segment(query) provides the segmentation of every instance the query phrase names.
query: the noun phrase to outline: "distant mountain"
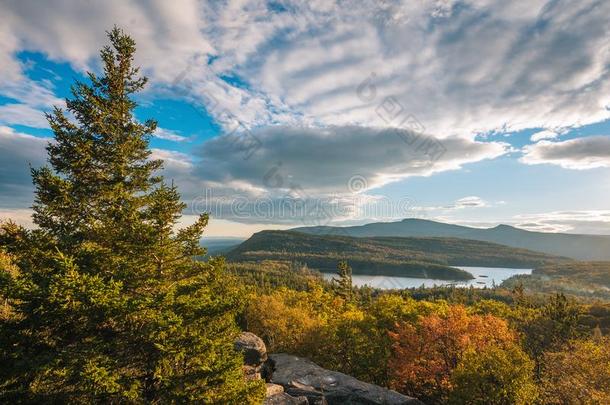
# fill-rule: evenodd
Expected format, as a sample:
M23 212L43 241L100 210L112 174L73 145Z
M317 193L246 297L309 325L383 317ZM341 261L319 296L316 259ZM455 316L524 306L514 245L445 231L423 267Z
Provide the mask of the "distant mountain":
M234 248L238 245L245 240L245 238L229 237L208 237L201 240L201 245L207 249L207 254L210 256L214 256L222 254Z
M304 227L292 229L294 231L319 235L342 235L358 237L449 237L483 241L555 255L573 258L579 260L610 260L610 236L602 235L587 235L555 233L532 232L505 225L500 225L492 228L484 229L448 224L428 220L416 219L406 219L398 222L382 223L372 223L360 226L342 227L323 226L319 227Z
M238 262L271 260L278 261L303 262L310 268L326 272L334 272L339 260L348 260L355 274L386 275L454 280L458 280L471 278L471 274L451 266L465 266L531 268L541 265L553 263L564 263L572 260L486 242L453 238L418 238L384 237L365 238L329 235L316 235L290 231L263 231L255 234L226 255L229 260Z

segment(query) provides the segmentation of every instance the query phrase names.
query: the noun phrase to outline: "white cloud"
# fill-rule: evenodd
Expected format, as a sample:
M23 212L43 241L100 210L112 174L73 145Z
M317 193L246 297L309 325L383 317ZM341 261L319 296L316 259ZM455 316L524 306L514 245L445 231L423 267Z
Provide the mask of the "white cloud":
M524 163L532 165L537 164L553 164L568 169L582 170L603 167L610 167L610 136L589 136L591 137L580 138L559 142L542 141L536 144L524 147L524 155L520 160Z
M177 142L185 142L190 140L190 138L182 135L177 131L167 129L158 127L154 132L153 136L160 139L172 141Z
M11 26L5 22L6 14L4 19L0 15L0 78L3 78L7 82L16 81L21 79L21 66L18 60L13 56L18 47L18 40Z
M179 173L192 168L192 164L190 156L184 153L169 150L159 149L152 149L151 159L159 159L164 161L164 167L170 174L175 172Z
M202 33L202 5L194 0L179 0L170 4L165 1L132 1L112 0L102 3L59 0L49 0L44 5L17 1L4 4L0 16L0 63L0 80L0 94L13 98L32 108L44 107L48 110L52 104L63 106L62 100L56 99L52 92L42 98L28 90L15 95L15 90L28 88L33 83L40 87L41 83L28 79L21 64L16 56L16 52L25 50L42 52L53 61L66 61L79 71L99 69L98 52L107 42L106 32L116 24L130 33L137 41L136 63L143 67L144 73L154 78L155 83L171 83L182 69L198 57L215 54L214 49Z
M545 130L534 133L531 137L530 140L533 142L537 142L541 140L550 139L554 139L558 137L559 135L557 132L549 130Z
M537 214L519 215L514 217L515 225L521 228L533 231L550 232L563 232L583 234L601 234L610 235L610 210L584 210L580 211L557 211Z
M297 24L283 40L271 46L261 45L259 57L237 66L256 88L301 114L305 122L342 125L348 124L387 125L376 113L376 107L387 97L395 97L407 113L415 115L430 133L465 135L497 129L516 130L540 126L563 127L601 120L610 116L605 107L610 100L606 76L608 61L607 24L599 14L607 5L598 4L594 7L584 3L553 2L532 4L527 13L522 6L508 7L504 2L467 2L458 8L446 7L439 11L432 2L383 2L397 6L391 10L404 18L389 23L370 17L376 12L371 3L343 2L341 7L330 13L310 7L298 7L300 21L307 20L307 30ZM376 97L366 103L358 98L356 88L373 73ZM563 29L569 20L570 31Z
M6 60L9 66L5 69L0 69L0 73L5 70L4 74L0 74L0 95L18 101L0 105L0 125L23 125L38 128L48 128L49 126L45 116L45 111L48 111L54 106L64 107L65 102L54 95L52 83L45 81L35 81L25 76L22 70L23 68L17 60L13 60L13 63L7 61L11 59L10 52L2 56L2 52L9 50L16 51L10 47L4 47L0 45L0 61Z
M43 51L53 60L65 60L82 69L90 68L100 49L106 42L105 32L115 24L128 30L138 42L137 62L156 75L170 81L178 68L185 65L192 56L213 53L213 48L201 33L202 6L193 0L179 0L171 5L164 1L131 1L111 0L104 3L52 0L43 5L26 2L12 2L4 6L2 22L10 27L18 42L20 48Z
M454 207L458 209L467 208L481 208L489 206L488 202L477 196L471 196L465 197L460 199L455 202Z
M12 77L19 66L14 52L25 49L45 52L52 60L67 60L78 68L91 67L99 49L105 42L104 31L116 24L125 28L138 42L137 61L157 85L165 83L171 86L182 72L180 87L189 91L174 95L202 103L219 119L228 110L234 119L224 123L227 128L237 120L249 127L273 124L392 126L376 113L376 108L388 97L394 97L406 113L416 116L428 132L441 136L464 136L496 130L510 131L547 126L551 128L578 126L609 118L610 90L608 71L610 60L610 27L605 16L610 13L610 2L559 0L509 3L502 0L476 0L433 2L390 0L382 2L347 0L304 2L289 1L235 0L212 2L184 0L172 5L160 0L150 2L114 0L100 3L53 0L43 3L9 2L0 18L4 42L0 48L0 60ZM375 98L358 98L357 87L374 72Z
M43 111L32 107L26 104L6 104L4 105L0 105L0 124L9 125L23 125L38 128L48 128L48 124Z

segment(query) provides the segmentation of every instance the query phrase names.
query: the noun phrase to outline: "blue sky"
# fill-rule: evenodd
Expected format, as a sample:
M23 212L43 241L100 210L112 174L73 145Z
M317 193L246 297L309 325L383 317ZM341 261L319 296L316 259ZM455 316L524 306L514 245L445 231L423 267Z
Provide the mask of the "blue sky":
M43 5L9 1L0 16L0 215L28 225L32 195L27 165L44 165L44 144L53 136L42 115L54 105L62 106L74 80L85 80L85 71L99 72L98 50L106 41L104 32L116 24L134 36L139 47L136 61L150 80L148 88L138 96L137 119L156 118L160 128L150 142L156 157L166 160L165 175L177 183L186 202L185 223L205 209L212 214L209 236L246 236L261 229L294 227L306 224L351 224L419 217L475 226L494 226L503 222L531 230L610 234L610 43L610 3L601 1L461 1L415 2L396 0L379 1L269 2L260 0L212 2L185 0L171 7L167 2L109 1L102 4L50 0ZM321 206L324 215L311 218L311 208ZM426 147L432 144L437 148L434 154Z

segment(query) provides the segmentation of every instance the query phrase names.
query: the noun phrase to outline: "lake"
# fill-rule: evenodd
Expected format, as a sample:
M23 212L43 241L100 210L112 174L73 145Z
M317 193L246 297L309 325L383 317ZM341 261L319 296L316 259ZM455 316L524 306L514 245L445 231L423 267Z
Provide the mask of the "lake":
M453 266L469 272L475 277L473 280L461 281L442 280L422 278L400 277L373 275L352 275L352 281L354 286L362 286L367 285L374 288L385 289L396 289L415 288L423 286L427 287L442 286L474 287L479 288L497 286L507 279L515 275L527 274L531 274L532 269L497 268L479 267L469 267ZM332 273L323 273L324 278L329 280L337 276Z

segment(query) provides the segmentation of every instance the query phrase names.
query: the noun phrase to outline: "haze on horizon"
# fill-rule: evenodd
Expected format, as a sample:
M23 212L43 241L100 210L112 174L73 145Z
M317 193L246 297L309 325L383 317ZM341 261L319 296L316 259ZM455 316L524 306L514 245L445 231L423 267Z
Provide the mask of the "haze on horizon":
M109 1L101 3L51 0L43 6L33 2L7 0L0 5L0 216L28 225L33 193L29 168L45 164L45 147L53 135L44 116L54 105L63 107L74 79L86 80L86 70L99 71L97 50L106 42L105 31L117 25L133 36L138 45L137 62L151 82L139 99L138 119L157 118L160 125L151 144L155 157L165 159L165 176L177 183L188 207L184 212L186 224L202 211L212 212L207 236L246 236L263 229L283 229L312 225L354 225L378 221L389 222L413 217L478 227L491 227L501 223L537 231L610 235L610 22L610 3L601 1L406 1L224 1Z

